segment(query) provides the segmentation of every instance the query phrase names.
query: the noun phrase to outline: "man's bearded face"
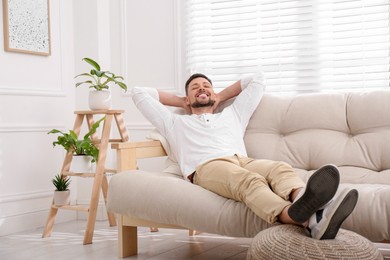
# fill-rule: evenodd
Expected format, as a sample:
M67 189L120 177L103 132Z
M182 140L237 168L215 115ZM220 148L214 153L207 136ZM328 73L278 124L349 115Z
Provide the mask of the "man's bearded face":
M212 85L205 79L200 77L195 79L191 81L188 89L188 93L187 98L188 96L189 103L192 108L211 107L215 104L215 93L214 93Z

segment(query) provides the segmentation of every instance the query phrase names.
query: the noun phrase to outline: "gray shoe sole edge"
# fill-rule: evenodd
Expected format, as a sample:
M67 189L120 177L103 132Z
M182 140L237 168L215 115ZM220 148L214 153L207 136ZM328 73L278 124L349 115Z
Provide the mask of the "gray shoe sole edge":
M334 239L336 236L342 224L347 217L351 214L355 207L358 199L358 193L356 189L354 189L349 191L346 195L343 200L337 208L335 212L331 218L327 227L320 239L322 240L329 239Z

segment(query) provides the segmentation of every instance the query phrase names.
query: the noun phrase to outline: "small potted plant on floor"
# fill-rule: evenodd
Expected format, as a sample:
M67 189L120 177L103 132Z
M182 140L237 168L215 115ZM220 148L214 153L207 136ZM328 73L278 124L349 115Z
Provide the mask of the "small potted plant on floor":
M56 206L60 206L67 205L70 203L70 191L68 188L70 184L70 177L62 175L63 174L57 174L52 180L52 182L56 189L54 192L54 203Z
M100 65L95 61L89 58L81 59L89 64L94 68L88 73L83 73L75 76L75 78L83 76L83 77L87 77L87 80L80 82L76 83L76 87L86 83L92 89L89 93L89 106L91 110L106 110L111 108L111 93L109 89L109 85L113 84L117 85L124 90L127 91L127 85L123 82L124 78L113 73L109 71L102 71Z
M96 131L100 124L105 118L105 116L92 125L88 133L84 135L83 139L79 140L77 135L73 130L69 130L69 134L56 129L52 129L48 134L60 134L57 138L57 140L53 142L53 146L59 145L63 147L67 152L73 153L72 163L71 166L70 171L76 173L88 173L92 171L92 164L98 160L99 150L96 146L92 141L91 137Z

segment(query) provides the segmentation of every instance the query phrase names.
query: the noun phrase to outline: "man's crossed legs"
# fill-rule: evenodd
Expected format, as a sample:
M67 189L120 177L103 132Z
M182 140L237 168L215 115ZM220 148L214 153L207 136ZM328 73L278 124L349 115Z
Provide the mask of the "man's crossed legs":
M227 198L243 202L258 216L270 223L280 222L301 225L307 228L314 239L334 239L341 225L354 209L358 196L357 190L348 189L338 192L339 180L339 173L336 167L332 165L326 165L315 172L309 179L306 186L289 164L267 160L260 160L239 156L232 156L209 161L197 167L194 179L194 183Z

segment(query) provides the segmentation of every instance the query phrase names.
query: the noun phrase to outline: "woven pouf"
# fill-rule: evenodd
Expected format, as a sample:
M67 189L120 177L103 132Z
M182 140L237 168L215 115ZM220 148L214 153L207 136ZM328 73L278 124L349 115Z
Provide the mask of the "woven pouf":
M327 240L317 240L308 236L303 228L293 225L277 225L262 231L255 236L249 249L247 255L247 260L256 260L261 259L268 260L272 259L289 260L318 259L360 259L364 260L377 259L383 259L383 257L375 245L365 238L351 231L340 229L335 239Z

